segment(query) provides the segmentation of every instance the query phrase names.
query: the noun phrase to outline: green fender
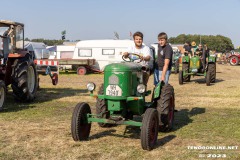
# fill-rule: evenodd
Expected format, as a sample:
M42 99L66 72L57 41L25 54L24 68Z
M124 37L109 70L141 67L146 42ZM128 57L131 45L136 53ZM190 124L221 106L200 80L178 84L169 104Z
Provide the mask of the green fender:
M155 99L159 98L161 93L161 89L164 84L164 82L162 81L159 83L158 83L154 89L154 93L152 94L154 94L153 98Z

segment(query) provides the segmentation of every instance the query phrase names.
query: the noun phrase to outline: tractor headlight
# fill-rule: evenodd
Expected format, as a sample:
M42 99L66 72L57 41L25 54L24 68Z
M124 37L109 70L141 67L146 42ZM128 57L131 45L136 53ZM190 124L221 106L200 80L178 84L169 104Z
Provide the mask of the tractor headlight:
M96 85L93 83L91 82L87 84L87 88L89 91L93 91L95 89Z
M139 84L137 87L137 91L142 94L143 93L145 92L145 85L143 84Z

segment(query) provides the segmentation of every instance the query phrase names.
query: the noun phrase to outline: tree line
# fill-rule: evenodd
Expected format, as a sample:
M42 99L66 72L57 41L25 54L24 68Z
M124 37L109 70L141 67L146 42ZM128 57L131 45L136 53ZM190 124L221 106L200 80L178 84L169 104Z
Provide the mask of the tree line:
M212 36L214 35L193 35L187 34L189 35L181 34L176 37L173 37L169 38L169 42L172 44L184 44L185 42L189 42L190 44L193 40L194 41L198 44L196 45L200 44L200 40L201 42L201 44L207 44L208 48L211 50L213 50L219 52L227 52L234 49L234 46L230 38L220 35Z
M39 38L35 39L31 39L31 40L27 38L25 38L25 41L38 42L42 42L48 46L62 45L64 41L65 42L69 42L69 40L54 40Z

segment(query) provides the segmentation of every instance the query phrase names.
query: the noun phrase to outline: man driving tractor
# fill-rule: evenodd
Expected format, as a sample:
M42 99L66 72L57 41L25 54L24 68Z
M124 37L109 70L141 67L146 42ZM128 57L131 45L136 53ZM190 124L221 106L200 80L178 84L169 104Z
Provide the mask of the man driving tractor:
M128 58L130 56L134 56L135 55L130 55L130 53L133 53L139 56L140 59L134 61L134 62L139 63L144 67L143 72L143 84L146 85L147 85L148 80L150 75L150 70L152 67L152 62L151 64L152 56L150 52L150 48L148 46L144 45L143 44L143 34L140 32L135 32L133 35L134 43L135 43L134 45L129 47L128 50L128 52L123 52L124 58ZM133 57L131 58L134 59Z

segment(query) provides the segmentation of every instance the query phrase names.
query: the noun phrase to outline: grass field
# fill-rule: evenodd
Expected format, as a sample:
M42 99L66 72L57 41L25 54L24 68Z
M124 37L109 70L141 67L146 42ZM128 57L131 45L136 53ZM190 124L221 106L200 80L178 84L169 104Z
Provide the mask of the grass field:
M195 77L187 84L180 86L178 83L178 75L171 74L170 83L175 87L175 100L177 112L175 114L175 126L171 132L158 134L158 142L156 148L151 151L146 151L142 150L140 140L140 129L135 127L118 126L111 128L100 128L97 124L93 123L89 141L79 142L74 142L72 139L70 129L72 110L78 102L88 102L92 108L92 112L95 112L95 99L91 98L85 87L87 82L91 81L96 83L98 87L103 81L103 75L97 74L92 74L84 76L69 73L60 75L57 87L52 85L49 77L45 76L41 76L40 85L40 89L37 94L37 97L33 103L18 103L14 101L10 87L7 96L4 112L0 113L0 159L105 159L112 159L116 160L129 159L167 159L171 160L214 159L220 159L213 156L227 157L221 159L240 159L240 66L217 65L217 78L216 83L210 86L206 86L205 81L202 77ZM190 146L238 146L232 149L217 150L203 149L191 149ZM150 77L148 88L152 88L153 77ZM206 157L211 156L211 158Z

